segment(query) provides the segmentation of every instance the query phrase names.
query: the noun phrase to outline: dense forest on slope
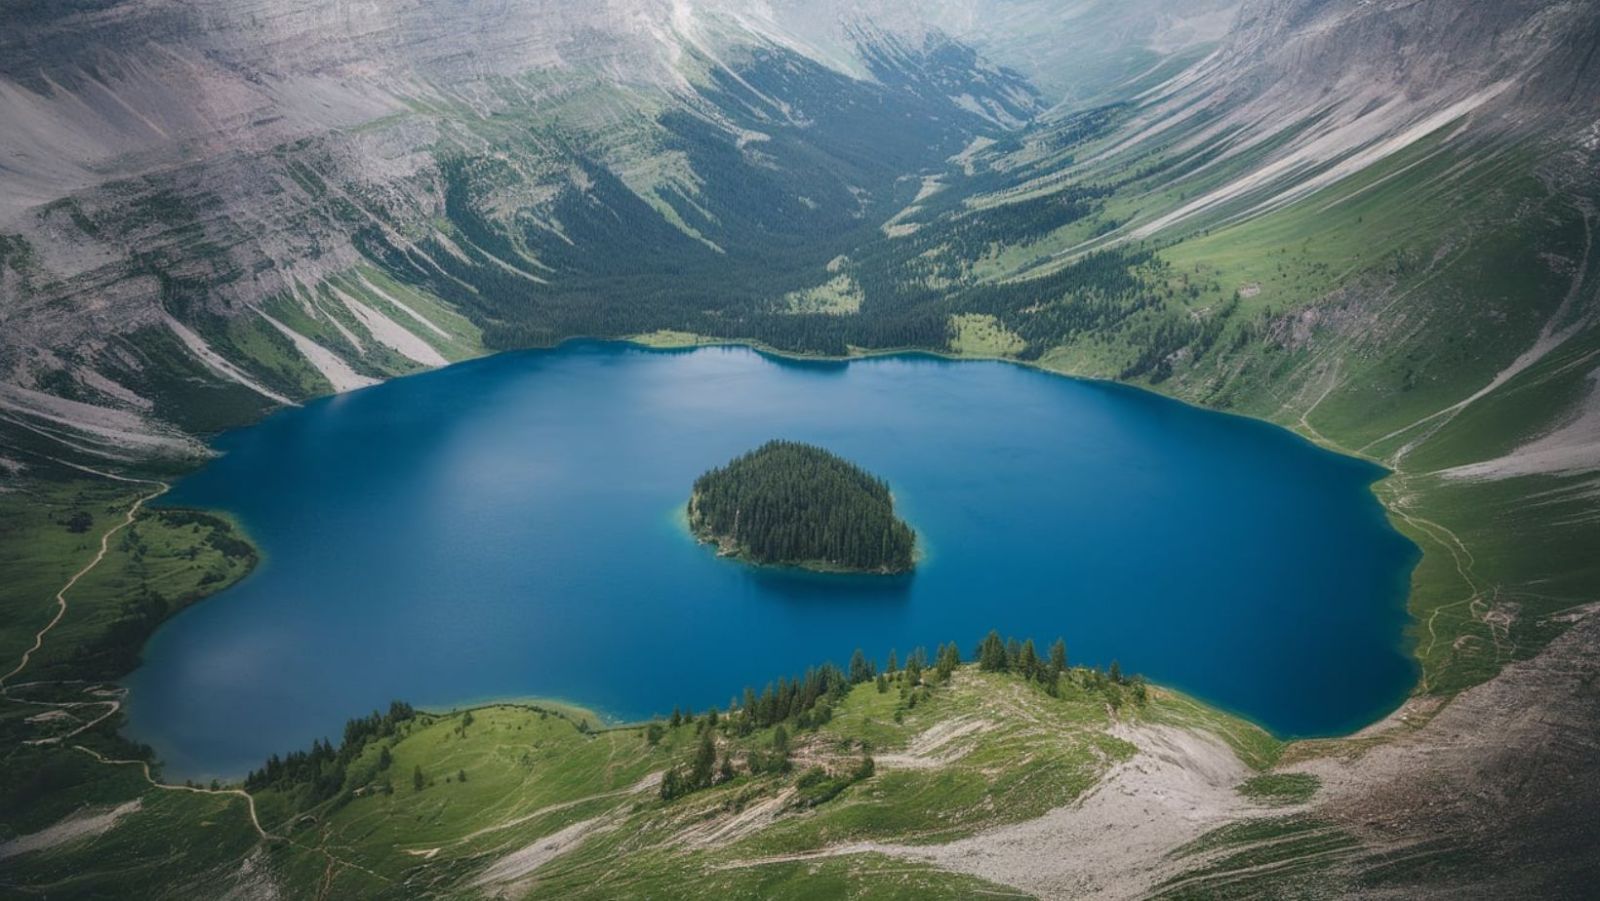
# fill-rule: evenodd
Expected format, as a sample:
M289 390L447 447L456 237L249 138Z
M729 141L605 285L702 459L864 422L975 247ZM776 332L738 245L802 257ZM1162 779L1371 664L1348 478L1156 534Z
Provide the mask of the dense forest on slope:
M820 448L796 442L775 440L697 478L688 508L690 526L697 536L756 563L797 565L890 573L907 571L913 566L914 532L895 516L887 483L843 459Z

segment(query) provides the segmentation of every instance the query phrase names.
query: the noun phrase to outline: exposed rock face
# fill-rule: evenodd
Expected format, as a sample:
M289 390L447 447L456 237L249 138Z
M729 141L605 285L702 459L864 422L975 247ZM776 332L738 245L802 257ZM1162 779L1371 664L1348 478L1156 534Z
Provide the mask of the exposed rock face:
M1600 612L1592 606L1569 615L1576 624L1534 659L1512 664L1495 680L1462 693L1422 727L1349 760L1323 759L1302 767L1321 775L1328 792L1318 809L1363 837L1368 849L1351 863L1355 869L1383 870L1397 859L1454 858L1455 867L1421 868L1392 894L1405 897L1578 897L1600 878L1600 861L1591 842L1594 810L1600 809L1600 788L1592 776L1600 766L1600 692Z
M1591 127L1600 111L1600 59L1593 50L1600 37L1600 6L1592 2L1518 2L1478 4L1449 0L1263 0L1243 6L1234 32L1216 53L1155 93L1140 123L1129 131L1131 142L1164 140L1176 135L1179 148L1198 148L1222 142L1229 146L1214 165L1272 147L1249 171L1136 231L1136 237L1149 237L1203 214L1237 209L1247 195L1252 212L1280 206L1395 155L1452 124L1467 126L1456 138L1572 139Z
M1513 0L1488 5L1441 0L1265 0L1247 5L1220 58L1243 73L1249 64L1249 83L1306 95L1373 82L1413 98L1441 94L1466 96L1484 85L1511 79L1524 86L1519 93L1543 108L1577 102L1590 107L1595 101L1592 89L1582 98L1576 88L1590 82L1600 60L1593 59L1598 15L1593 4L1576 0Z
M405 372L490 346L553 340L568 327L558 315L532 328L467 289L444 304L474 321L447 349L437 322L371 296L341 300L332 285L368 265L426 268L448 285L452 266L496 270L537 292L575 268L598 280L605 255L633 251L591 239L605 216L627 222L642 249L689 239L688 251L756 261L738 236L773 233L759 211L718 207L751 173L768 180L773 217L803 221L810 235L837 234L852 221L891 217L897 176L937 166L968 138L996 138L1043 115L1052 104L1139 94L1140 116L1108 154L1145 142L1222 150L1200 174L1266 155L1119 237L1150 238L1205 218L1270 210L1404 150L1451 121L1469 122L1471 135L1587 135L1593 145L1598 17L1594 2L1474 4L1459 0L1191 0L1178 6L1154 0L939 0L933 3L721 0L440 0L331 4L289 0L84 0L12 5L0 41L0 381L140 417L151 429L203 430L246 420L265 405ZM896 121L918 124L856 140L850 133ZM195 418L197 405L235 412ZM498 245L477 227L511 234ZM1180 64L1217 49L1174 78Z
M841 24L872 27L911 38L950 36L975 48L988 59L1026 74L1052 100L1078 106L1108 96L1172 60L1185 61L1212 48L1228 34L1241 0L1184 0L1181 4L1159 0L930 0L914 3L890 0L786 0L775 5L778 19L813 46L825 49L836 44Z
M879 37L914 48L975 37L997 43L1014 15L1033 23L1041 18L1039 2L965 2L924 9L880 1L876 9L784 3L775 8L732 0L611 0L580 4L535 0L407 0L395 3L332 4L285 0L236 0L199 6L163 0L98 0L71 4L30 4L13 12L0 41L0 155L7 160L0 222L11 223L38 205L106 181L229 153L252 153L429 104L461 104L482 115L507 105L493 81L547 72L542 86L522 85L521 92L562 94L592 81L670 92L692 92L693 56L714 60L757 44L780 46L862 77L872 76L868 57L880 52L860 39ZM1083 2L1060 14L1064 29L1103 46L1123 46L1075 25L1076 18L1103 17L1102 3Z
M733 120L742 116L801 129L828 113L800 81L757 88L738 73L765 66L819 65L858 86L863 102L902 103L921 120L946 119L955 130L1015 127L1031 118L1041 101L1023 78L995 67L936 28L894 31L861 16L725 0L612 0L584 3L430 0L353 4L244 0L198 5L160 0L87 0L12 7L0 40L0 322L0 380L104 406L193 429L172 389L155 385L172 377L257 386L252 398L298 397L407 370L407 361L434 360L438 348L411 352L398 362L370 352L372 323L350 319L324 290L328 279L368 261L356 245L363 231L407 252L477 259L459 235L435 233L446 202L442 159L489 156L508 164L488 182L474 182L474 200L499 218L525 215L556 236L564 231L550 206L573 191L588 192L599 165L665 216L668 194L690 196L715 172L695 172L661 124L668 114L702 119L731 146L756 146L766 137ZM256 310L286 301L322 324L307 335L326 355L283 333ZM432 323L385 315L427 342ZM192 353L175 374L168 354L175 339ZM488 264L527 272L540 263L500 257ZM355 374L331 379L327 354ZM418 249L425 235L445 248Z
M326 4L230 3L205 7L125 3L92 15L66 16L30 31L10 32L26 45L4 47L8 80L6 157L20 161L3 197L11 213L105 181L235 154L253 154L337 129L355 127L424 103L485 103L484 113L504 102L485 96L487 80L547 70L603 69L612 80L656 81L668 71L665 45L620 27L591 35L586 18L607 22L604 4L582 4L582 12L552 4L422 4L330 5Z

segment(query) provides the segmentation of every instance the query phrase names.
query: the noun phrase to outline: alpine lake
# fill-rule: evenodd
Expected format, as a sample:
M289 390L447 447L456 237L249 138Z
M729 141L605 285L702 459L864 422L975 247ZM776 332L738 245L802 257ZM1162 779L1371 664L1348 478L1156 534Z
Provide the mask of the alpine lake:
M340 735L345 720L400 699L437 708L505 698L565 699L622 720L726 704L732 696L861 648L875 659L955 640L965 656L989 629L1046 645L1063 636L1071 663L1111 663L1245 716L1283 737L1349 733L1395 709L1415 683L1416 669L1403 636L1415 547L1393 529L1370 489L1381 468L1321 450L1281 427L1199 409L1132 388L1055 376L1016 365L905 355L836 362L791 361L732 346L667 352L586 340L550 350L501 354L287 409L215 442L221 456L179 482L163 504L222 509L236 517L263 551L263 565L242 583L183 612L154 635L130 684L128 734L152 745L177 777L236 776L281 752ZM827 575L722 559L687 533L683 507L697 475L775 437L817 444L888 480L898 513L918 532L920 562L908 576Z

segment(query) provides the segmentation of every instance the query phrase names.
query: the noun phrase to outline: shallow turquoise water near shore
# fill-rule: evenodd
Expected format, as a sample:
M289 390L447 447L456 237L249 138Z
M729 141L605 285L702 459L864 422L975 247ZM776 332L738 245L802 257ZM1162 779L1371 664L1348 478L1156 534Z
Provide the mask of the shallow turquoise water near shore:
M1199 410L1125 387L1065 379L1015 366L908 356L831 363L776 360L739 347L668 352L582 341L555 350L501 355L311 403L219 439L224 456L179 483L164 503L223 508L241 519L268 558L245 583L187 610L155 635L131 684L129 735L154 745L174 776L238 775L267 756L340 735L344 720L399 698L427 706L506 696L562 697L625 719L728 702L731 695L862 647L875 657L956 639L966 654L988 629L1047 642L1064 636L1072 661L1122 665L1251 717L1281 735L1341 734L1382 716L1406 697L1417 672L1403 644L1405 590L1418 551L1390 527L1368 487L1381 469L1322 451L1272 425ZM718 558L688 537L676 514L697 474L775 436L818 443L890 480L900 511L926 542L926 557L911 577L830 576L758 569Z

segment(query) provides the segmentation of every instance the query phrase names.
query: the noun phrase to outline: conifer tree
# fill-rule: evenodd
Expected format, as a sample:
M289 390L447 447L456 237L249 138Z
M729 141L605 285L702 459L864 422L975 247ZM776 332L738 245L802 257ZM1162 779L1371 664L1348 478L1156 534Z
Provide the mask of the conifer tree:
M980 644L977 655L980 670L987 672L1004 672L1010 667L1005 647L1000 638L997 631L991 630Z
M873 678L873 666L866 658L863 651L859 648L853 653L849 667L849 680L852 685L867 681Z
M908 571L913 563L915 536L910 527L895 517L888 484L823 449L794 442L774 441L698 478L687 510L691 529L702 538L759 563L815 564L884 572Z
M1040 662L1037 656L1031 637L1023 643L1018 656L1017 669L1018 673L1027 679L1032 680L1040 679L1041 671Z
M678 767L672 767L664 773L660 788L660 797L664 800L672 800L685 793L684 779L683 775Z
M716 748L713 731L708 729L703 732L701 742L694 757L687 780L687 787L692 790L710 786L714 767L716 762Z
M1107 702L1114 712L1119 712L1124 704L1125 697L1121 685L1115 682L1108 682L1104 687L1103 692Z
M1050 649L1049 666L1047 678L1047 686L1053 695L1059 691L1059 681L1066 667L1067 660L1064 640L1058 638L1052 645Z

